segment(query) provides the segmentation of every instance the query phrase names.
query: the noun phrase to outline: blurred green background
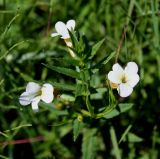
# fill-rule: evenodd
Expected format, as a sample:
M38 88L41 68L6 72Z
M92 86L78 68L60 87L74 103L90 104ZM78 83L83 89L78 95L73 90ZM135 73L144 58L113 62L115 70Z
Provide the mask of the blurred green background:
M0 158L9 159L75 159L83 158L84 159L119 159L116 153L120 153L121 159L156 159L160 158L160 129L159 125L160 119L160 19L160 5L159 0L87 0L26 0L0 0L0 104ZM67 56L68 53L63 41L59 38L51 38L50 34L55 31L54 26L57 21L67 22L70 18L76 20L76 30L85 35L92 44L106 37L106 39L94 60L97 61L107 54L117 50L121 40L125 28L127 28L118 60L120 64L124 65L129 61L135 61L139 67L139 72L141 80L134 90L133 94L128 98L119 100L123 102L131 102L135 104L130 111L110 120L101 119L97 120L90 120L88 125L81 130L81 134L74 143L72 133L72 121L66 118L64 109L63 111L59 105L57 111L48 109L42 104L38 113L32 111L30 106L24 107L20 105L18 99L20 94L23 92L28 81L37 81L41 83L49 81L62 82L67 81L72 84L72 80L46 68L41 63L58 64L52 59L55 57ZM82 156L82 149L85 139L84 134L89 130L94 134L94 138L93 143L90 143L91 150L89 158ZM105 83L105 79L114 62L114 58L106 66L102 68L99 74L102 80L101 82ZM116 147L114 147L114 131L118 142L127 128L131 128L122 142ZM55 89L55 99L62 93L68 93L65 90ZM65 107L65 103L60 103Z

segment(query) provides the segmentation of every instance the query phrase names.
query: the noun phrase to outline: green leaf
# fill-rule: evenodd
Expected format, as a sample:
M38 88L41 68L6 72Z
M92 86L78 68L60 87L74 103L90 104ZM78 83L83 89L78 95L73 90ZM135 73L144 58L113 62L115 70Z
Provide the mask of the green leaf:
M53 66L46 64L42 64L45 66L50 69L62 74L66 75L73 78L80 79L80 77L79 73L71 69L62 67Z
M132 126L133 125L129 125L128 127L123 134L119 142L120 143L123 141L136 142L141 142L144 140L142 138L130 132L129 132Z
M76 86L74 85L69 84L65 83L49 82L55 87L63 90L73 90L71 91L76 90Z
M76 98L78 96L86 96L87 92L86 94L87 91L86 86L84 84L78 83L76 87L76 91L75 94Z
M90 73L88 69L84 69L84 70L80 72L80 76L82 80L86 82L87 81L89 81L91 77L90 78Z
M72 31L68 30L70 35L73 46L73 48L76 48L76 51L79 44L79 42L77 38L79 36L79 32L76 32L72 30L70 30Z
M60 110L56 109L53 103L49 103L41 102L39 104L40 106L45 108L46 109L50 110L53 114L60 116L68 115L68 111L66 110Z
M84 133L82 146L82 159L94 159L96 155L96 151L98 146L97 143L96 130L94 129L89 129L88 131Z
M107 88L98 88L97 90L96 88L96 93L92 93L90 97L92 98L90 99L103 99L103 95L106 91L107 93Z
M124 139L125 141L126 136L129 132L132 127L132 125L129 125L122 135L119 141L119 145Z
M53 58L53 60L58 61L61 65L63 60L63 66L64 64L69 66L70 65L77 66L81 66L82 64L78 58L74 59L76 58L72 59L74 58L65 57L61 58Z
M22 41L20 42L19 42L15 44L11 47L0 57L0 61L8 55L9 53L10 52L16 47L23 44L23 43L27 41Z
M120 149L119 148L118 144L115 130L113 126L111 126L110 131L111 139L113 147L113 155L114 155L116 159L121 159Z
M99 49L103 43L105 39L102 39L102 40L98 42L94 45L93 45L91 53L91 57L90 55L89 59L92 59L96 54Z
M4 39L12 24L20 15L21 14L16 14L11 20L7 26L6 26L5 30L1 36L0 38L0 42L2 42L3 39L4 41Z
M4 80L5 79L1 79L0 82L0 86L3 84Z
M154 35L154 43L153 43L156 48L159 48L159 40L160 42L159 35L159 19L156 15L155 12L157 11L158 5L156 5L156 1L154 4L154 1L151 1L152 16L151 20L152 20Z
M2 155L0 155L0 158L3 159L8 159L10 158Z
M130 132L129 134L128 132L128 141L131 142L142 142L144 140L142 138Z
M119 114L127 111L133 107L133 103L123 103L125 104L122 103L117 106L119 107L117 107L112 111L108 114L103 117L107 119L108 119L118 116Z
M9 136L5 133L0 131L0 135L2 135L7 138L9 138Z
M73 123L73 137L75 142L80 133L81 128L83 127L83 123L77 119L75 119Z
M119 106L120 110L121 113L125 112L132 108L134 104L132 103L121 103L117 106Z
M59 97L62 99L66 101L73 102L75 101L75 97L72 96L68 94L63 94Z
M116 52L112 52L112 53L108 55L105 57L95 65L91 68L94 69L96 69L91 71L95 72L104 65L106 64L115 56Z

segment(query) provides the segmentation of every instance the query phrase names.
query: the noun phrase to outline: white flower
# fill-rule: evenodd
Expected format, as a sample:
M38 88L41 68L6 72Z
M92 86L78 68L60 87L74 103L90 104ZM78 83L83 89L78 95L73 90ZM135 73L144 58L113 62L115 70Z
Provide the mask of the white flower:
M60 35L62 39L69 39L70 38L69 31L74 30L75 26L75 20L68 20L66 24L61 21L59 21L55 24L55 28L57 32L56 33L52 33L51 35L52 37L59 36Z
M20 104L24 106L31 104L32 105L32 109L35 111L39 110L38 109L38 104L40 101L41 100L45 102L46 103L51 103L54 97L53 93L54 89L52 85L47 83L43 84L43 86L41 86L38 84L33 82L29 82L26 87L26 91L21 94L19 100Z
M139 81L139 75L137 74L138 70L138 67L136 63L134 62L128 62L126 67L125 68L124 70L118 63L114 64L112 68L113 70L108 73L108 79L110 80L111 84L112 87L117 88L118 92L121 97L127 97L132 93L133 89L135 86Z
M70 47L69 50L70 55L73 57L77 56L75 54L70 48L72 48L73 44L72 46L72 42L70 38L69 31L74 30L75 28L75 20L68 20L66 24L61 21L59 21L55 24L55 28L57 32L56 33L52 33L51 36L53 37L58 36L60 35L62 39L64 39L65 42L68 47Z

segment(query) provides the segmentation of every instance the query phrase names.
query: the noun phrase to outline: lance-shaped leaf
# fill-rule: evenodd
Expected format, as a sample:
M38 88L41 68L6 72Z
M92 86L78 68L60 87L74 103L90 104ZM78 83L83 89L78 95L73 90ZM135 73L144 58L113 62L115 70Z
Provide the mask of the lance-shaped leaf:
M112 111L108 114L103 117L107 119L108 119L118 116L119 114L127 111L133 107L133 103L122 103L117 106L119 107L117 107Z
M73 123L73 137L75 142L80 133L81 128L82 130L83 124L83 123L77 119L75 119Z
M96 152L98 147L97 143L96 130L94 129L90 129L90 130L84 133L82 147L82 159L94 159L96 155Z
M95 72L104 65L108 63L115 55L116 52L111 52L113 53L109 54L96 64L92 67L93 70L91 71Z
M116 159L121 159L121 155L119 147L117 140L117 138L115 130L113 126L111 126L110 130L110 134L113 148L112 151L113 154Z
M135 134L134 134L130 132L128 134L128 141L131 142L142 142L143 140L144 139L140 137Z
M73 78L80 79L80 74L77 72L69 68L60 67L48 65L49 64L42 64L45 66L50 69L62 74L66 75Z
M73 48L77 48L79 44L78 40L79 36L80 36L78 31L74 32L76 31L70 30L72 31L68 30L70 35L71 40L73 45Z
M122 141L127 141L128 140L130 142L141 142L143 139L136 135L130 132L129 132L133 125L129 125L122 135L119 141L119 145Z
M64 57L60 58L51 58L56 61L58 61L61 65L63 60L63 64L68 66L72 66L70 65L75 66L81 66L82 64L82 63L77 57L76 59L74 58L75 59L67 57Z
M94 45L93 45L91 53L91 57L90 55L89 59L92 59L96 54L99 49L103 43L105 39L102 39L102 40L98 42Z
M76 90L76 85L71 84L73 85L65 83L64 83L50 82L54 87L64 90L69 90L73 91Z
M56 109L55 105L52 103L48 103L40 102L39 104L40 106L45 108L46 109L50 110L52 113L58 116L63 116L68 115L68 111L66 110L60 110Z

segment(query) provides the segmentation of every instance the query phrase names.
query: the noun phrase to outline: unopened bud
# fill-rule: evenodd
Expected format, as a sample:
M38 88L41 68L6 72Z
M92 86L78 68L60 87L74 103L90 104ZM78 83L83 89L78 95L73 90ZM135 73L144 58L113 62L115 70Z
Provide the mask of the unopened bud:
M64 39L65 42L68 47L70 47L69 50L71 56L74 57L76 56L74 52L70 49L71 47L72 49L73 45L70 38L66 38L68 39Z
M83 116L82 115L78 115L77 119L78 119L79 122L82 122L83 120Z

